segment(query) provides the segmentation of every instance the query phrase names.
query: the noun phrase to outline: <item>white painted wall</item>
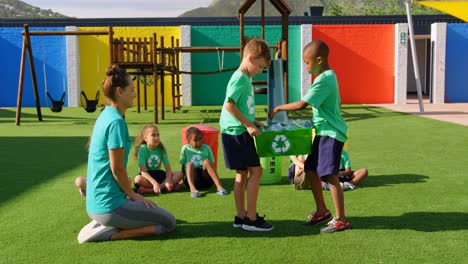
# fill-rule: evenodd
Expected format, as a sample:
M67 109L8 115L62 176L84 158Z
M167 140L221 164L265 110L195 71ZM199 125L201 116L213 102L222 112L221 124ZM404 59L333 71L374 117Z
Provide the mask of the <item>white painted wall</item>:
M80 99L81 92L80 75L80 60L79 49L78 36L66 36L66 53L68 74L67 78L67 82L68 92L67 91L68 99L68 107L76 107L81 106ZM72 26L68 26L64 29L67 31L78 31L78 27Z
M443 104L445 101L445 77L446 43L446 33L447 23L435 23L431 25L431 41L434 45L433 58L432 87L433 91L433 104Z
M182 74L182 106L192 106L192 79L190 74ZM183 25L180 27L181 31L181 47L191 47L191 25ZM185 71L190 72L191 70L191 53L187 52L183 52L185 53L181 53L181 71Z
M407 83L408 61L408 49L409 45L408 32L408 24L404 23L395 24L395 56L394 79L394 104L406 104L407 100Z
M305 64L301 62L301 98L306 94L309 89L311 85L311 76L307 71ZM312 41L312 25L310 24L303 24L305 25L301 25L301 49L310 42ZM301 61L302 59L302 50L301 52Z

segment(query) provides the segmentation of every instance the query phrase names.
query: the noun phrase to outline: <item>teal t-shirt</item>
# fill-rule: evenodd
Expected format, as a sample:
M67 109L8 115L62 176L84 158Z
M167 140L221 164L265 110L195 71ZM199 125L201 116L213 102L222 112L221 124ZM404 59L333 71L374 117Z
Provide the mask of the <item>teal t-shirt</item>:
M146 144L142 144L139 148L138 159L138 165L146 165L146 168L148 171L153 170L160 170L161 168L161 164L167 165L169 162L167 154L161 146L161 145L157 146L154 150L151 150Z
M114 177L110 167L109 150L113 149L124 148L125 152L124 166L127 166L128 157L132 144L128 131L128 128L125 121L116 108L107 105L96 121L92 134L89 148L87 178L86 201L87 212L91 214L100 214L110 212L124 204L127 198L125 194L118 185Z
M337 79L333 70L326 70L316 78L308 91L302 100L313 106L313 127L314 125L316 135L332 137L339 141L344 142L347 140L347 131L348 127L341 114L341 105Z
M340 165L340 170L343 170L347 168L351 168L351 164L348 153L344 150L343 150L341 154Z
M227 86L226 96L224 102L225 103L230 100L232 100L241 112L247 119L253 123L255 119L255 106L253 88L251 82L251 78L238 69L232 76ZM232 135L241 135L247 131L245 127L239 120L235 118L223 107L220 117L220 122L221 133Z
M213 154L210 147L206 144L202 144L202 145L199 149L193 148L190 144L186 144L182 147L180 155L180 162L184 167L186 163L191 162L194 164L195 168L203 168L203 161L207 159L212 163L214 163L215 162Z

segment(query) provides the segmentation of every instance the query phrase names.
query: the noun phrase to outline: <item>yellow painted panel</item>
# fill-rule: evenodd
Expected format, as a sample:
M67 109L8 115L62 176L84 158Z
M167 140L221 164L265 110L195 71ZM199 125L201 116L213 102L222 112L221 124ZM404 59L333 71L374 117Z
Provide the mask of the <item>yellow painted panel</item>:
M81 90L84 91L89 99L93 99L96 93L100 87L101 83L105 76L105 69L110 65L109 44L109 36L79 36L80 68L80 79ZM180 27L173 27L113 27L114 34L114 38L149 38L153 36L153 32L157 34L157 41L159 42L162 35L164 38L165 46L169 47L171 43L171 38L180 39ZM164 88L165 105L172 105L171 77L167 76L164 78L165 90ZM154 86L147 87L147 101L149 106L154 105ZM109 27L81 27L79 31L95 31L102 30L107 31ZM142 106L143 104L143 84L140 83L141 91L139 95ZM101 96L99 104L104 103L104 97L101 90ZM135 99L135 107L138 100ZM159 101L161 96L159 95ZM136 82L135 87L136 90Z
M449 14L458 18L464 21L468 22L468 1L419 1L418 4L424 5L440 11Z

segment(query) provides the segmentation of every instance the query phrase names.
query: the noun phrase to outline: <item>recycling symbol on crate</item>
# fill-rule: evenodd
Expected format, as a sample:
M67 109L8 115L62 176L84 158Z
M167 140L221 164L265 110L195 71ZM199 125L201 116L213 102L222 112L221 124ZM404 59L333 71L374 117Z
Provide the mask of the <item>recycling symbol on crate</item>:
M291 145L288 139L285 135L276 135L273 141L271 146L275 153L284 153L288 151Z

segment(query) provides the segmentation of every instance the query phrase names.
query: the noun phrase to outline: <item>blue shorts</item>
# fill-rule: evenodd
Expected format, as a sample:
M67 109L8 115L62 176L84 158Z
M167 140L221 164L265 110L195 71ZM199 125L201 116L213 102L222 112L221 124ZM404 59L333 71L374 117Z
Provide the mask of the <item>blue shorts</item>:
M333 138L326 136L315 136L312 146L311 153L307 158L305 162L304 169L309 170L315 171L318 175L320 177L331 175L337 175L339 171L340 165L341 154L344 144L344 143Z
M224 154L224 158L226 167L232 170L246 170L250 167L260 167L260 161L258 155L256 151L255 144L253 138L246 132L240 135L235 135L221 134Z
M166 178L166 172L162 170L151 170L147 171L153 179L155 179L159 184L163 183L163 182ZM135 188L139 189L137 188L141 187L137 184L135 184ZM139 175L141 175L141 172L139 172Z
M289 168L288 169L288 178L290 182L290 183L294 183L295 171L295 164L291 164Z
M214 182L210 176L207 170L203 170L203 168L195 168L195 177L194 182L196 190L197 189L206 189L211 188L214 184ZM186 170L184 165L183 172L183 182L187 187L189 186L188 181L186 174Z

